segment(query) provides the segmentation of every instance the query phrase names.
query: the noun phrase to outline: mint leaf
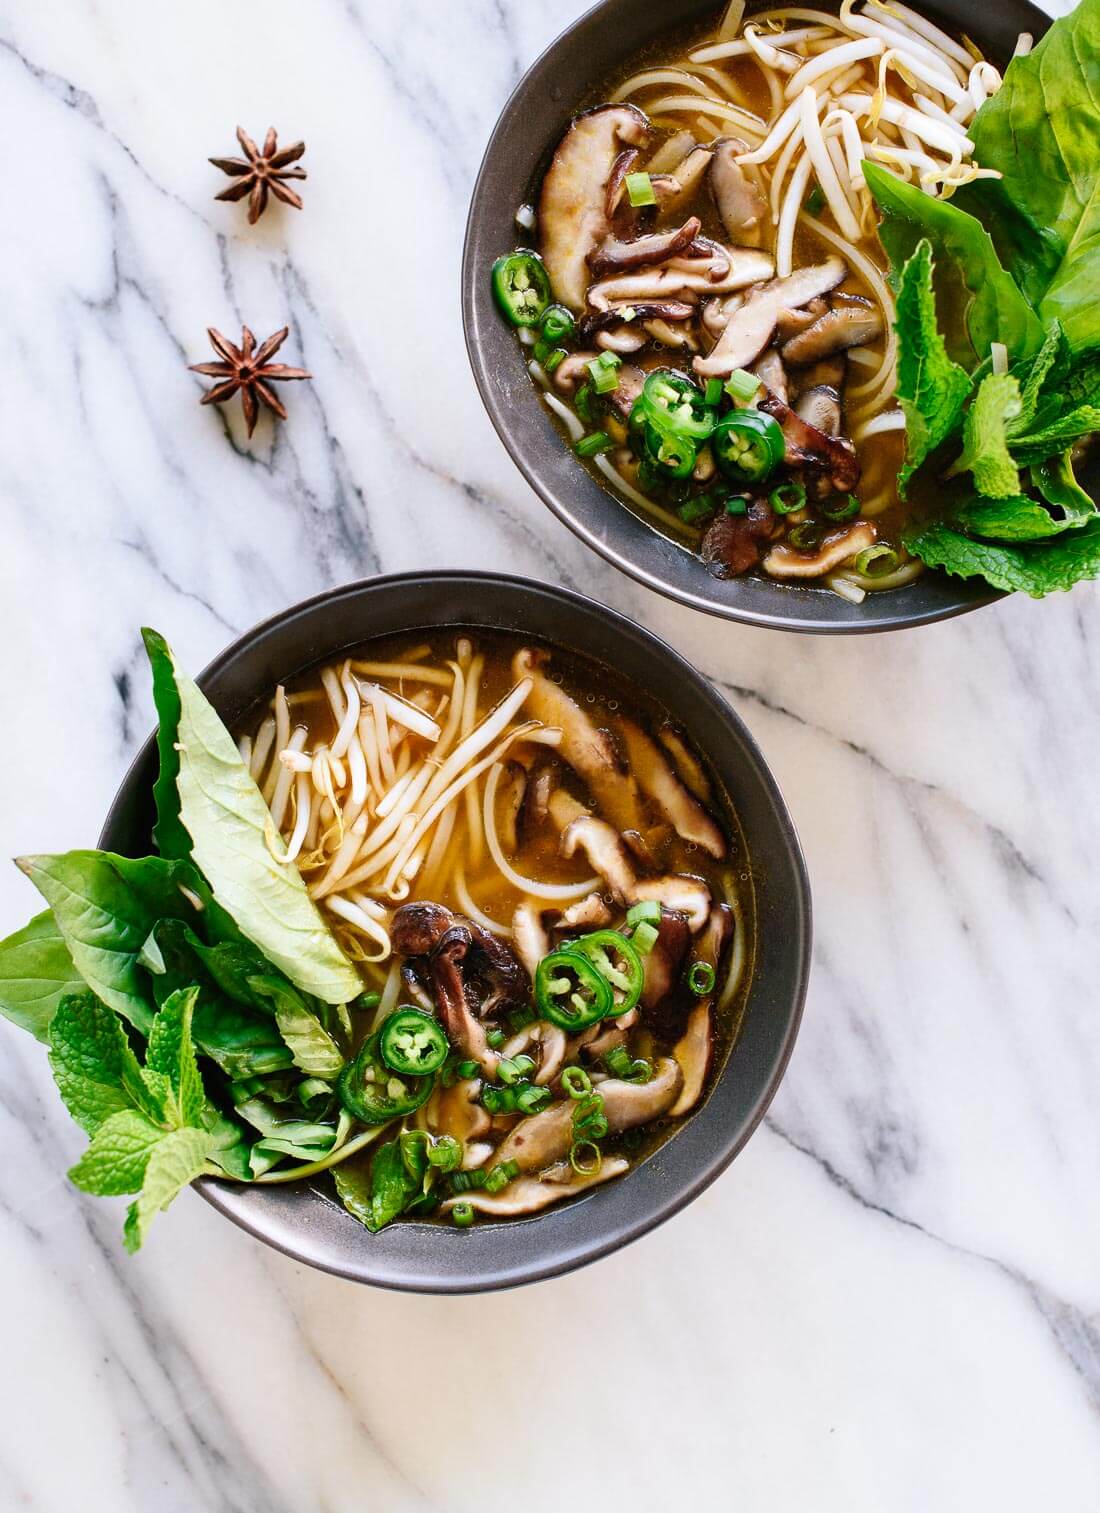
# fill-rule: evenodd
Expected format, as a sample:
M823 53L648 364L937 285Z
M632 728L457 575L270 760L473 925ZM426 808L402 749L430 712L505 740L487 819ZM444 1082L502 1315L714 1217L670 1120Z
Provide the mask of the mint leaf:
M152 856L136 860L104 852L79 850L59 855L21 857L17 863L48 901L77 971L95 994L147 1036L154 1015L138 968L138 955L155 922L165 917L194 918L194 910L181 889L195 878L193 867Z
M298 1068L312 1076L332 1082L344 1067L344 1058L339 1048L301 996L290 984L274 976L257 976L249 979L249 985L253 992L270 1000L274 1006L277 1026Z
M898 367L897 394L906 418L906 461L899 475L899 491L904 497L907 484L920 465L954 432L972 384L965 370L950 360L937 324L931 242L922 239L902 271L897 302Z
M328 1003L344 1003L357 996L361 985L356 971L344 955L307 890L296 865L278 859L283 849L263 798L242 761L237 746L209 702L172 659L172 667L180 702L178 739L180 816L191 838L193 859L212 887L215 899L232 917L242 932L299 988Z
M927 563L961 577L983 576L995 588L1006 592L1023 591L1038 599L1051 592L1067 590L1079 581L1100 577L1100 518L1080 529L1068 531L1053 541L1031 545L1015 545L976 541L945 524L927 526L906 536L907 549Z
M128 1251L134 1253L142 1245L155 1214L165 1209L180 1191L203 1173L212 1144L211 1134L201 1130L188 1128L174 1131L162 1137L153 1148L147 1163L140 1195L128 1210L124 1228L124 1242Z
M192 1018L199 989L192 987L174 993L164 1002L153 1023L149 1038L146 1060L147 1068L168 1077L173 1092L180 1119L184 1125L199 1126L205 1101L205 1096L192 1041Z
M51 912L47 909L0 943L0 1014L41 1041L48 1042L48 1027L62 996L81 992L85 987Z
M114 1114L100 1125L80 1160L68 1171L69 1178L80 1190L97 1195L118 1195L141 1190L150 1156L164 1136L162 1131L144 1115L131 1108Z
M1070 410L1034 429L1013 432L1011 436L1012 450L1021 466L1039 462L1055 453L1060 453L1080 439L1100 430L1100 407L1089 405Z
M962 455L949 471L948 477L970 471L980 493L996 498L1019 494L1020 485L1018 468L1009 450L1008 436L1011 423L1020 416L1023 404L1019 381L1008 373L989 375L983 380L967 413L964 428L964 449Z
M132 1107L143 1098L141 1071L118 1017L90 993L63 996L52 1019L49 1035L49 1061L60 1095L73 1119L91 1135L114 1114Z

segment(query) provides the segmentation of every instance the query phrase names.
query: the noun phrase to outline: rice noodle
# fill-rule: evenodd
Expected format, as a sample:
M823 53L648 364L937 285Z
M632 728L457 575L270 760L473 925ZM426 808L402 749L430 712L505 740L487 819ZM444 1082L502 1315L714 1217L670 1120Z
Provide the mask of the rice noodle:
M501 846L496 824L496 798L499 781L505 770L503 764L497 762L490 771L486 783L483 805L484 831L490 854L500 873L512 887L533 898L561 903L570 902L586 896L601 884L599 877L592 877L578 883L560 884L545 884L523 876L514 869L508 861Z
M408 679L449 689L452 681L450 676L436 668L423 668L404 662L388 662L354 661L349 664L353 671L363 676L373 678Z
M899 409L884 412L865 421L852 430L851 439L856 442L861 442L874 435L896 430L904 430L906 425L905 414Z
M575 412L550 392L545 392L543 398L545 402L565 425L571 439L574 443L580 440L585 434L585 427ZM601 460L598 455L596 459L597 466Z
M608 459L606 454L600 453L593 460L596 466L609 480L620 493L645 512L659 520L664 530L670 530L688 540L694 540L698 533L685 525L655 502L636 489Z
M453 884L456 899L463 913L494 935L510 939L513 933L510 927L501 924L482 911L472 898L468 888L464 867L460 864L456 869Z
M339 722L338 731L331 748L334 756L341 757L346 750L358 720L361 707L360 693L350 672L349 665L345 663L339 677L339 684L346 701L345 711Z
M238 752L241 760L246 768L250 768L252 756L252 736L242 735L238 742Z
M679 111L698 111L701 100L705 101L707 112L732 123L740 130L757 139L764 137L764 126L760 118L731 104L713 99L705 95L687 97L679 96L669 96L650 103L649 110L652 115L666 114Z
M738 164L760 164L768 161L784 143L801 120L802 110L801 100L796 99L783 112L758 147L737 157Z
M717 37L723 42L736 37L740 30L744 18L745 8L745 0L729 0L716 32Z
M427 895L434 891L447 855L448 849L458 818L458 805L456 801L448 806L439 817L422 870L421 879L422 889Z
M700 64L749 55L756 55L755 49L744 39L724 41L697 49L689 54L691 61ZM768 39L772 46L798 47L801 43L827 37L834 31L835 18L830 18L830 25L777 33Z
M381 923L372 917L360 904L340 895L333 895L326 900L327 907L378 946L378 950L374 955L364 954L363 959L369 961L380 962L385 960L390 956L392 948L389 933Z

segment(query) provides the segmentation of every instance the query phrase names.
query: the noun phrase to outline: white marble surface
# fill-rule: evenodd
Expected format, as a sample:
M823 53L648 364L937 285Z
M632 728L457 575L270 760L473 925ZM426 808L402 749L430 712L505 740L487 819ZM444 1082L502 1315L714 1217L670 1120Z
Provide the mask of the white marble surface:
M90 845L125 763L152 721L136 628L155 623L194 667L257 619L325 586L380 570L491 565L578 587L646 620L711 673L751 725L785 790L805 845L818 904L815 964L804 1029L771 1116L736 1164L690 1211L631 1249L559 1282L474 1300L392 1297L311 1273L254 1243L189 1194L159 1223L138 1260L122 1255L120 1203L83 1199L62 1176L83 1141L56 1101L39 1047L0 1026L0 1508L90 1513L357 1510L739 1509L772 1513L1094 1510L1100 1501L1100 1026L1096 980L1100 589L1037 605L1021 598L944 626L882 638L813 641L721 625L647 595L580 547L527 490L483 417L462 349L456 285L466 200L491 122L521 70L577 10L576 0L319 0L246 5L4 0L0 7L0 110L5 142L0 389L3 852ZM260 336L289 321L286 356L317 375L287 393L291 423L245 444L239 421L197 406L207 323L232 333L244 316ZM276 208L253 232L204 158L231 149L235 122L308 140L304 213ZM13 869L0 874L0 934L36 907ZM444 392L429 387L428 347L443 351Z

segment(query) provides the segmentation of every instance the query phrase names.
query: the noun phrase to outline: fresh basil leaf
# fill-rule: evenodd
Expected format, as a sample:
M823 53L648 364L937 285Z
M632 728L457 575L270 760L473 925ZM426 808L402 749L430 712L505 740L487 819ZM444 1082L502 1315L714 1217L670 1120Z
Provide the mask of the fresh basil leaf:
M977 541L943 522L926 526L908 534L905 541L909 550L929 565L961 577L983 576L994 588L1007 592L1022 591L1036 598L1071 588L1076 582L1100 575L1100 518L1078 530L1068 531L1048 543L1014 544Z
M48 1027L62 996L81 992L85 987L51 912L47 909L0 943L0 1014L41 1041L48 1042Z
M192 987L174 993L167 999L155 1017L149 1036L146 1060L147 1069L162 1073L170 1080L181 1124L200 1128L205 1095L192 1040L192 1018L199 989Z
M924 237L932 243L938 297L947 310L958 311L958 319L948 322L945 335L949 357L969 370L988 355L991 342L1003 342L1014 357L1026 357L1040 348L1044 333L1042 323L998 258L991 238L980 222L947 200L931 197L875 163L865 163L865 179L883 215L879 234L890 256L895 279Z
M172 667L180 700L178 785L181 819L191 838L193 858L212 887L215 899L229 912L243 933L300 989L330 1003L346 1002L360 992L361 982L313 902L295 865L280 859L284 849L262 797L240 757L237 746L206 698L172 659Z
M1000 261L1015 281L1033 308L1037 308L1061 265L1064 249L1061 239L1052 231L1034 220L1023 207L1011 199L1001 179L980 179L956 189L951 202L978 220L989 233Z
M310 1076L332 1081L338 1076L346 1061L339 1048L302 997L290 984L275 976L257 976L248 980L253 992L269 999L274 1006L277 1026L292 1055L295 1065Z
M420 1183L407 1169L399 1140L394 1140L380 1147L372 1160L370 1170L371 1197L369 1216L363 1221L371 1231L379 1230L403 1213L408 1202L419 1192Z
M89 992L64 996L58 1005L49 1030L49 1063L62 1100L74 1120L90 1135L115 1113L146 1103L149 1096L143 1084L141 1070L118 1016Z
M159 772L153 788L157 817L153 829L153 837L160 855L167 858L191 858L191 839L181 821L177 782L179 767L179 755L177 750L180 704L168 644L158 632L146 627L141 632L152 673L154 701L158 717L157 742L159 757Z
M194 870L185 863L150 857L136 860L104 852L79 850L59 855L21 857L17 863L47 900L76 967L84 981L108 1005L147 1036L153 1016L138 965L138 955L154 924L163 917L193 919L196 912L181 889L194 879Z
M953 476L970 471L979 493L996 498L1018 495L1020 487L1018 468L1009 449L1009 432L1012 424L1021 415L1023 404L1019 381L1010 374L989 374L979 386L965 419L963 453L947 474Z
M1047 539L1067 529L1071 522L1056 520L1042 504L1024 495L1013 495L1005 498L988 499L977 497L961 506L952 517L952 521L970 533L994 541L1018 542Z
M70 1180L83 1191L97 1195L117 1195L137 1192L141 1189L149 1159L164 1133L156 1124L134 1109L124 1109L114 1114L98 1127L88 1148L68 1173Z
M204 1130L185 1128L165 1134L154 1147L146 1165L143 1185L137 1199L129 1208L124 1228L124 1240L127 1250L133 1253L140 1247L156 1214L166 1208L179 1192L204 1172L212 1144L212 1136Z
M899 474L899 492L904 496L908 482L923 462L949 438L956 428L972 383L966 372L949 358L937 322L933 278L932 245L923 238L901 272L897 302L898 367L897 394L906 418L906 461Z

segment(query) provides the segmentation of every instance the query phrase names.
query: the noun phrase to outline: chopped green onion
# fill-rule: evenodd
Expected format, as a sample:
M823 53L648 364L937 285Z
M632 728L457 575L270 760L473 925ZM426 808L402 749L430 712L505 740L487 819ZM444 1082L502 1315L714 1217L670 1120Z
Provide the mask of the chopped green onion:
M743 369L736 369L726 381L724 386L725 390L736 403L745 404L753 399L761 387L761 382L759 378Z
M744 495L735 495L727 499L726 504L726 512L731 515L740 516L746 515L748 511L749 501L748 497Z
M534 360L540 363L544 364L552 349L552 344L544 339L540 339L534 345L531 350Z
M538 1018L537 1014L533 1007L528 1005L519 1007L512 1011L509 1016L509 1024L513 1034L517 1034Z
M504 1114L514 1112L516 1108L516 1092L513 1086L497 1086L489 1084L482 1089L480 1101L485 1110L491 1115Z
M643 923L660 924L662 917L662 906L658 900L643 900L631 906L627 913L626 922L628 926L633 927Z
M559 342L573 331L575 323L574 318L570 311L561 305L556 304L548 307L541 318L540 327L543 336L548 343L553 344Z
M559 347L555 347L548 355L543 363L544 370L551 375L564 360L568 354L565 348Z
M849 493L843 502L831 505L823 503L819 506L821 514L830 521L839 522L853 518L860 513L861 503L857 497Z
M486 1031L486 1042L490 1049L498 1049L504 1042L506 1038L503 1031L498 1028L492 1028Z
M516 1089L516 1109L520 1112L526 1114L538 1113L550 1103L552 1095L549 1088L528 1083Z
M470 1059L461 1061L456 1068L458 1080L465 1080L476 1078L480 1072L479 1064L475 1061Z
M625 184L630 204L637 208L648 206L656 204L656 196L650 174L646 172L638 172L625 175Z
M617 311L618 318L622 321L628 323L632 321L636 318L637 313L633 306L624 306Z
M703 961L696 961L692 966L688 974L688 985L692 993L699 997L705 997L713 991L716 979L715 969L710 963Z
M570 1150L569 1156L570 1164L575 1172L581 1176L594 1176L599 1173L602 1163L602 1155L598 1146L595 1142L588 1140L574 1142ZM592 1155L584 1158L581 1153L591 1151Z
M659 931L654 925L648 922L643 922L635 930L631 940L639 954L646 955L651 951L658 938Z
M583 384L574 395L573 406L578 415L584 422L591 424L594 420L594 415L592 409L592 397L593 393L591 384Z
M450 1179L451 1187L454 1192L463 1192L484 1187L486 1183L486 1173L480 1169L453 1172Z
M597 394L611 393L618 388L619 382L618 370L622 359L612 352L604 352L599 357L588 362L586 366Z
M494 1194L498 1192L507 1185L509 1179L502 1164L497 1164L488 1172L484 1186L487 1193Z
M812 520L806 520L793 527L788 533L788 543L798 551L812 551L820 544L823 534L823 529L819 522Z
M601 430L590 434L575 444L574 449L576 456L583 458L589 458L609 450L614 444L609 434Z
M371 992L362 994L355 1002L355 1007L364 1011L376 1009L381 1001L381 992Z
M825 207L826 198L821 186L817 184L811 192L806 201L805 206L807 212L812 215L816 215Z
M529 1055L521 1054L511 1059L502 1059L497 1066L497 1073L501 1082L507 1085L512 1085L525 1078L535 1069L536 1063Z
M570 1097L575 1100L580 1100L592 1093L592 1085L590 1077L584 1069L578 1066L567 1066L561 1074L561 1084Z
M805 487L800 481L790 481L779 486L769 494L769 503L775 512L782 515L796 512L805 507L807 498Z
M446 1173L455 1171L460 1165L464 1152L463 1142L450 1135L440 1135L428 1148L427 1155L429 1164Z
M647 1082L652 1076L652 1068L649 1062L641 1058L633 1059L625 1046L619 1045L604 1055L604 1062L610 1075L620 1080L632 1082Z
M854 566L857 572L870 576L884 576L897 568L900 560L896 551L885 545L879 544L863 550L856 558Z
M707 380L704 392L704 401L707 406L716 407L720 402L723 391L723 383L720 378L714 377Z
M464 1228L472 1225L474 1221L474 1208L467 1202L461 1202L454 1205L451 1211L452 1220L456 1227Z

